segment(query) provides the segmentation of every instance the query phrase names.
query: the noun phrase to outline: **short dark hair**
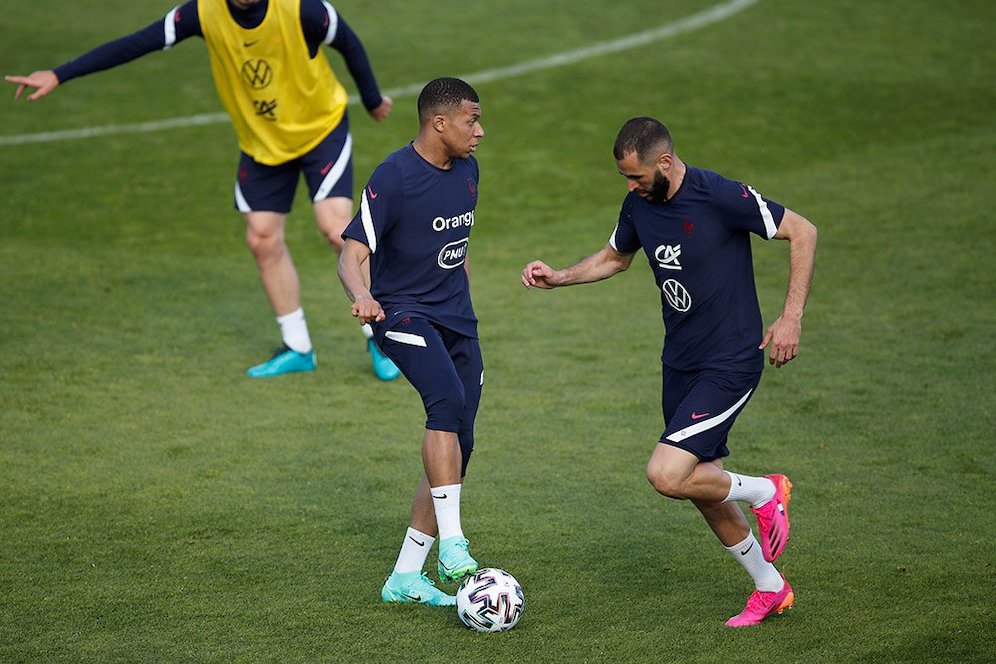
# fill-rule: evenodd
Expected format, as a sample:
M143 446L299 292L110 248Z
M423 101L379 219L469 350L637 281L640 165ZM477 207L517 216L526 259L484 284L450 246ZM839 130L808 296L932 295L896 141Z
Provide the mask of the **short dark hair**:
M673 148L673 142L670 133L665 125L656 119L649 117L637 117L627 121L619 131L613 149L614 156L617 161L624 158L627 154L635 153L641 163L646 164L656 161L662 152L671 152Z
M443 77L431 81L424 86L418 98L417 105L419 119L420 123L427 121L434 115L442 111L449 110L455 107L459 107L464 100L479 104L479 98L475 90L468 84L461 79L449 77Z

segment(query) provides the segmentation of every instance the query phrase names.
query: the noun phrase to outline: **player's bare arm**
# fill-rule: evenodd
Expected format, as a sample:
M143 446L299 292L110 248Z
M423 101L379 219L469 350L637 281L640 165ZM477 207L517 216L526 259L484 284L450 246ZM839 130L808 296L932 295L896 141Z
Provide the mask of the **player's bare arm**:
M557 287L594 282L606 279L629 268L634 255L617 252L612 246L608 244L600 250L577 263L560 270L555 270L542 261L533 261L524 267L521 278L523 285L527 288L551 289Z
M385 315L381 306L372 296L369 290L363 267L364 262L368 259L371 253L369 247L351 238L347 238L339 259L338 268L338 275L346 293L352 302L351 311L352 316L358 318L361 325L368 323L380 321L385 319Z
M18 86L15 93L15 100L19 99L27 88L33 88L36 90L26 98L30 101L37 101L51 92L61 83L53 70L35 71L28 76L10 75L4 77L5 80Z
M814 268L818 232L816 227L802 216L786 208L780 227L774 238L788 240L790 244L790 273L785 303L782 314L769 326L759 348L763 349L770 345L769 363L779 368L797 356L801 333L801 321L810 290Z

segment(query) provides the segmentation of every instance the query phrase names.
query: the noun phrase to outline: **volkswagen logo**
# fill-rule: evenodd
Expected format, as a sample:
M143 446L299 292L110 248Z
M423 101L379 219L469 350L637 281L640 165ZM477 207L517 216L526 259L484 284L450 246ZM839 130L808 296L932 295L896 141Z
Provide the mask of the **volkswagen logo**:
M663 283L661 287L667 301L675 310L682 312L686 312L690 309L691 303L691 298L688 292L681 283L673 279L669 279Z
M249 87L254 90L260 90L266 88L272 80L273 76L273 71L269 64L263 59L257 60L248 60L243 63L241 71L242 81Z

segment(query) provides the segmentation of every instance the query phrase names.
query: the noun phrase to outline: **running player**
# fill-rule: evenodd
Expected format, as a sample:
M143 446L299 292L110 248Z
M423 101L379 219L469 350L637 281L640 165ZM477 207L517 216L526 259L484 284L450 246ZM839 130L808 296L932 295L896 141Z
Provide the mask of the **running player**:
M475 219L479 174L478 165L472 154L484 135L479 98L471 86L456 78L440 78L425 85L417 101L420 129L414 141L386 158L373 173L362 194L360 211L344 231L345 245L339 260L339 276L352 303L351 312L363 324L372 323L377 342L421 395L427 416L422 446L423 474L414 496L411 518L394 570L384 584L380 595L385 602L413 602L444 606L455 605L455 597L435 587L422 570L437 533L439 540L437 572L441 580L454 581L478 569L462 530L460 512L462 482L474 444L474 424L483 386L483 363L477 335L477 319L470 299L467 256L469 238ZM370 263L370 288L363 274L363 264Z
M675 154L670 133L660 121L645 117L630 120L620 130L613 150L618 168L629 184L616 227L605 248L571 266L556 271L540 260L526 264L521 276L524 286L544 289L598 281L627 269L639 248L645 252L659 288L666 331L663 352L662 408L666 427L648 463L647 475L654 488L665 497L691 500L728 551L751 576L756 587L742 612L725 623L732 627L752 626L792 605L794 596L791 586L772 564L780 556L789 536L788 506L792 483L782 474L752 477L723 470L728 432L758 385L763 367L763 349L770 347L769 362L779 368L796 357L801 331L801 321L814 269L817 230L807 219L758 194L752 187L683 163ZM750 234L790 241L790 276L783 312L762 336L763 325L755 287ZM747 502L758 519L759 544L737 502Z
M27 99L36 101L69 80L120 65L157 50L166 50L195 34L206 41L216 88L238 135L241 152L235 187L235 207L245 216L247 244L255 257L261 280L280 329L283 345L271 359L248 369L249 377L267 377L316 369L315 355L300 299L300 283L283 236L299 177L305 176L318 226L335 251L342 251L341 233L352 216L352 145L347 114L347 93L333 72L321 47L327 44L342 54L370 117L379 122L387 118L394 102L381 94L361 41L337 11L323 0L189 0L143 30L105 44L53 70L35 72L28 76L5 76L7 81L17 84L16 99L28 88L37 89ZM380 354L369 328L364 328L376 375L383 380L393 380L399 373L391 361Z

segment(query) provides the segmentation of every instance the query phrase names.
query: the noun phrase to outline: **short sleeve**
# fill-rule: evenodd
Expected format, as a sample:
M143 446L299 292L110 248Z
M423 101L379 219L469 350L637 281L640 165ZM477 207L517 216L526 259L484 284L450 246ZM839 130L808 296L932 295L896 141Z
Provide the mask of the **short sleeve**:
M624 199L620 212L618 221L614 230L609 239L609 244L618 252L624 254L629 254L634 253L640 249L641 244L632 219L632 193Z
M762 196L750 185L717 177L713 189L713 201L719 212L724 225L733 230L746 230L770 240L776 233L784 215L784 206Z
M403 187L401 172L397 166L387 163L381 163L371 176L362 193L359 210L341 236L356 240L368 246L372 253L376 253L383 237L392 227L400 215Z

